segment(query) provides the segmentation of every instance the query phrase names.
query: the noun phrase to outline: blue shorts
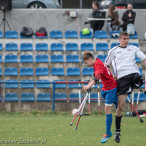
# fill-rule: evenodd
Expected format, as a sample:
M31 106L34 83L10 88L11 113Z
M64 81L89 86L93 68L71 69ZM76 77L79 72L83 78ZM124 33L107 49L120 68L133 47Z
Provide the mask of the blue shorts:
M117 88L113 88L115 89L105 91L101 90L101 97L105 99L105 105L110 106L112 106L113 103L117 105L118 101L117 90Z

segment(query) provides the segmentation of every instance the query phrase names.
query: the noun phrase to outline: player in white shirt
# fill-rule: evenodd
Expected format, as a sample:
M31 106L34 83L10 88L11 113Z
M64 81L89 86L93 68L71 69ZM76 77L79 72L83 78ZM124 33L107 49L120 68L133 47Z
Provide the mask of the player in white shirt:
M141 76L140 77L139 69L136 64L135 57L137 57L144 61L144 62L146 66L146 55L138 48L134 46L130 45L128 45L129 41L129 34L126 32L122 32L119 36L120 45L115 47L110 50L107 57L105 61L105 64L108 66L112 63L114 70L115 75L113 76L117 79L118 91L117 89L118 99L118 106L116 112L115 123L116 127L115 132L115 136L114 138L117 143L121 142L120 141L120 131L121 131L120 127L122 115L122 113L127 96L127 94L131 94L132 90L131 89L139 88L143 83L143 80Z

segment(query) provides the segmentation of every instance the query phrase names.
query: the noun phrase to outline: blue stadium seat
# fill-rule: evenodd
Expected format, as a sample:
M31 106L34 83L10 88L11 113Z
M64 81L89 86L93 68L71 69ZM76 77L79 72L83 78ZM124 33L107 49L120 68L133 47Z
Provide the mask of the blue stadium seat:
M65 32L65 38L69 38L74 39L78 38L78 36L77 31L73 30L69 30Z
M37 95L37 101L40 102L47 102L51 101L50 96L50 94L48 93L40 93L38 94Z
M143 75L142 68L139 68L140 74L142 77Z
M144 84L139 88L144 89L145 89L145 84Z
M48 55L44 55L40 54L42 55L36 55L36 62L39 63L48 63L49 61Z
M95 38L100 39L107 39L108 37L107 32L102 30L98 30L100 31L95 31Z
M63 44L61 43L52 43L51 46L51 51L63 51Z
M28 37L29 36L23 36L20 31L20 38L23 39L32 39L33 37L33 35Z
M4 50L3 49L3 46L0 42L0 51Z
M107 56L108 55L98 55L97 58L98 58L104 63Z
M5 51L18 51L18 45L15 43L6 43L5 46Z
M59 39L59 38L63 38L62 32L58 30L53 30L55 31L50 31L50 38Z
M64 93L55 93L55 100L58 101L66 101L67 99L66 94Z
M18 94L16 93L6 93L4 99L5 102L18 102L19 98L18 99Z
M33 56L31 55L21 55L20 58L20 62L23 63L33 63Z
M68 88L78 88L78 89L82 87L82 84L68 84ZM68 80L72 82L78 81L80 80Z
M20 48L21 51L33 51L33 44L31 43L21 43Z
M4 73L5 76L17 76L18 75L18 71L17 68L11 67L7 67L9 68L5 68Z
M0 63L2 63L2 55L0 55Z
M64 61L63 55L51 55L51 62L54 63L63 63Z
M113 30L109 32L109 37L112 38L119 38L119 34L122 32L119 30ZM111 36L114 34L114 35L117 34L117 36L115 37Z
M3 34L1 30L0 33L0 38L3 38Z
M38 80L37 82L40 82L39 84L36 84L36 88L50 88L50 84L48 80ZM40 83L42 83L40 84ZM47 84L46 84L47 83Z
M6 31L5 34L5 38L13 38L11 39L15 38L18 38L18 34L17 31Z
M14 83L13 82L17 82L17 80L6 80L6 82L9 82L9 83L5 83L5 88L19 88L18 84ZM10 83L10 82L12 82Z
M94 69L90 67L86 67L82 69L82 75L85 76L89 76L93 75L94 71Z
M144 93L140 93L139 100L140 102L145 101L146 101L146 95ZM134 93L134 101L137 101L138 93Z
M39 67L35 69L37 70L35 72L36 76L48 76L49 74L49 69L46 67Z
M32 84L33 80L22 80L22 82L26 82L26 84L22 83L21 85L20 83L20 88L34 88L34 84L33 83Z
M11 55L6 55L5 58L5 63L17 63L18 61L17 55L15 55L9 54Z
M96 93L90 93L90 98L91 102L95 102L98 101L98 94Z
M117 42L116 43L112 43L111 45L111 49L114 47L119 45L121 43Z
M93 38L93 35L91 31L90 34L87 35L83 35L81 30L80 33L80 38L84 38L82 39L87 38L88 39Z
M2 76L2 69L0 67L0 76Z
M66 84L55 84L55 88L66 88ZM61 82L66 80L54 80L54 82Z
M20 76L33 76L33 68L29 68L25 67L23 68L21 68L20 71Z
M67 68L67 76L80 76L80 69L76 67L72 67L74 68Z
M128 97L131 101L131 94L129 94ZM126 101L127 102L129 102L127 98Z
M69 63L79 63L80 61L79 60L79 56L77 55L69 54L71 55L66 55L66 62Z
M82 43L81 46L81 51L90 50L88 51L93 51L93 44L91 43Z
M130 42L129 45L131 45L135 46L139 48L139 44L138 43Z
M69 101L74 102L78 102L79 100L79 93L70 93L69 96ZM81 95L81 100L82 98L82 93Z
M59 68L55 67L51 69L51 75L54 76L64 76L65 75L64 70L64 68Z
M21 100L20 98L21 102L31 102L35 101L34 94L32 93L22 93L21 96Z
M129 35L129 39L138 39L138 36L136 30L134 35Z
M108 51L109 49L108 44L106 43L97 43L96 46L96 51Z
M35 49L37 51L48 51L48 44L46 43L37 43Z
M135 58L136 62L137 63L141 63L141 62L140 58L135 57L137 58Z
M78 51L79 49L78 48L78 44L76 43L67 43L66 46L66 51Z

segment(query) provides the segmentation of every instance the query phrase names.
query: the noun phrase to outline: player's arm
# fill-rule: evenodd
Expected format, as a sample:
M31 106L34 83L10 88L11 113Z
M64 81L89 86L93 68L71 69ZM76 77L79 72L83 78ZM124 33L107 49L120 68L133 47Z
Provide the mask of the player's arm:
M83 90L85 90L85 91L92 87L94 85L95 85L96 82L99 81L100 77L101 79L101 74L95 74L95 77L92 78L88 84L88 85L83 86Z
M110 66L111 62L113 61L115 57L113 48L112 50L110 50L106 58L105 62L106 66Z

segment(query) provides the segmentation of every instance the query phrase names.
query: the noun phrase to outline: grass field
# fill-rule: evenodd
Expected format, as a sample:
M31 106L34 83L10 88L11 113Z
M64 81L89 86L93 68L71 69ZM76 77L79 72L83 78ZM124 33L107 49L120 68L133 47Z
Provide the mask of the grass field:
M77 132L75 129L75 122L72 127L68 124L73 120L73 116L68 113L54 113L56 114L45 112L47 113L35 112L31 112L27 113L0 113L0 145L4 144L5 145L24 145L25 142L27 146L31 145L35 145L35 146L43 144L49 146L83 146L81 145L90 146L98 146L102 145L111 146L146 146L146 118L143 118L145 121L142 125L137 117L123 117L122 122L121 144L117 144L114 140L112 136L107 143L101 145L100 141L102 137L105 132L105 118L104 114L99 116L96 114L92 114L89 116L82 116ZM114 132L114 115L113 117L112 132Z

